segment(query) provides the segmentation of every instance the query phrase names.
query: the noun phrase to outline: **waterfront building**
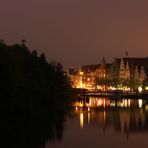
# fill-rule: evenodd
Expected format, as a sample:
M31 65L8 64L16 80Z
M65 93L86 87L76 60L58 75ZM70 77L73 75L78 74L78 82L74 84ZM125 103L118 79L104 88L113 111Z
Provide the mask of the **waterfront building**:
M144 58L134 58L126 57L124 58L118 58L114 60L113 65L114 70L115 68L114 72L115 72L114 76L117 78L127 80L137 80L142 83L148 76L148 57Z
M68 73L72 83L72 87L76 88L97 89L106 90L118 89L126 91L132 91L131 87L134 86L133 90L134 89L140 89L141 91L141 88L148 78L148 57L144 58L139 58L127 57L128 56L121 58L115 58L113 62L111 63L107 63L104 57L102 59L100 63L100 64L89 65L85 65L81 67L74 69L70 69Z
M106 61L104 57L103 56L101 63L102 64L90 65L85 65L79 68L75 69L69 69L69 70L68 74L72 82L73 87L75 88L79 88L94 89L96 88L96 82L95 84L96 79L106 79L111 78L110 70L112 65L113 64L107 63L106 62Z

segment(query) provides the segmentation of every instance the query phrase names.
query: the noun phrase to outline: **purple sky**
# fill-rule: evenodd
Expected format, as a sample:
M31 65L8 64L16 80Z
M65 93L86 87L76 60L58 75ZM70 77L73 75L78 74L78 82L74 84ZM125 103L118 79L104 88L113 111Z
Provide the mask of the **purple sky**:
M148 56L148 0L0 0L0 38L5 40L7 44L12 44L18 42L22 39L27 39L27 46L31 49L36 49L39 53L43 51L46 55L48 61L55 60L61 62L66 67L73 67L88 64L95 64L100 63L102 56L105 56L109 60L115 57L120 57L125 55L125 51L129 51L129 56Z

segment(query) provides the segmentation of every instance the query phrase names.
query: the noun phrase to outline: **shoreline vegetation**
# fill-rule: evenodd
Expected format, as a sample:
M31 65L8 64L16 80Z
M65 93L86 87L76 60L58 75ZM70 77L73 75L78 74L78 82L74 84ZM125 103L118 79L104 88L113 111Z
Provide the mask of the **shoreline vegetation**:
M11 147L15 148L19 147L26 148L26 147L35 148L45 144L45 141L50 140L61 140L67 111L71 103L70 95L71 89L71 85L69 79L63 70L61 63L54 62L48 63L44 54L38 55L35 50L31 52L26 46L24 41L22 41L22 44L15 44L10 46L6 45L3 41L0 41L0 103L1 125L1 137L2 137L0 145L2 147Z

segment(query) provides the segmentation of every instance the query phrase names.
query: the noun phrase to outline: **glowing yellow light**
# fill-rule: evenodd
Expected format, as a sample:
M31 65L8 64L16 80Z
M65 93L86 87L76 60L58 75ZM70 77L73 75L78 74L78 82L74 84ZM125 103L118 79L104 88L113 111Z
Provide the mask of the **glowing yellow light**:
M98 102L98 106L101 106L102 104L102 102L99 98Z
M127 104L127 99L125 99L124 102L124 106L127 107L128 103Z
M80 103L79 106L82 107L83 107L83 103Z
M75 109L77 112L78 108L78 107L76 107Z
M90 122L90 112L88 112L88 125Z
M80 113L80 128L83 128L84 124L84 117L83 113Z
M116 90L118 89L114 87L113 86L111 90Z
M124 91L130 91L130 88L128 87L124 87Z
M120 105L122 107L124 107L124 102L121 102Z
M85 74L81 71L80 74L81 75Z
M141 108L143 104L143 100L141 99L139 99L138 102L139 108Z
M106 102L105 98L103 101L103 106L105 109Z
M146 85L145 90L148 90L148 86L147 87Z
M90 107L88 107L88 111L90 111Z
M100 84L99 86L97 86L98 89L102 89L101 88Z
M141 93L143 89L141 88L143 87L138 87L139 94L140 93Z
M130 108L131 101L132 100L128 100L128 105Z

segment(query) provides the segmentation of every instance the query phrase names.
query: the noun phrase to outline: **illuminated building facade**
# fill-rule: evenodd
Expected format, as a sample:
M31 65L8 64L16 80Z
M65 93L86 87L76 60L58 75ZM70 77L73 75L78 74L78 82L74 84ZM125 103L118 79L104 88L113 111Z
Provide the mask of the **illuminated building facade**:
M148 77L148 57L144 58L131 58L127 57L121 58L117 58L111 63L107 63L104 57L103 56L101 63L96 65L86 65L76 69L70 69L68 73L69 76L72 82L73 87L76 88L97 89L96 80L105 80L110 80L114 81L115 80L130 81L137 82L141 87L143 83ZM109 87L110 89L112 84L110 82L110 86L107 87L107 90ZM122 83L121 85L117 87L122 87ZM129 88L129 89L125 88L128 90L132 90Z
M147 78L148 72L148 58L131 58L127 57L125 58L119 58L114 60L113 64L113 68L115 68L115 70L116 74L114 76L119 78L120 79L127 79L131 80L133 79L137 79L141 82L142 82Z
M103 56L101 63L102 64L92 65L85 65L79 68L75 69L69 69L69 70L68 74L71 80L72 84L74 88L78 88L95 89L96 87L96 86L95 82L96 78L101 79L106 79L111 77L110 72L110 71L112 64L110 64L106 63L106 61L104 57Z

